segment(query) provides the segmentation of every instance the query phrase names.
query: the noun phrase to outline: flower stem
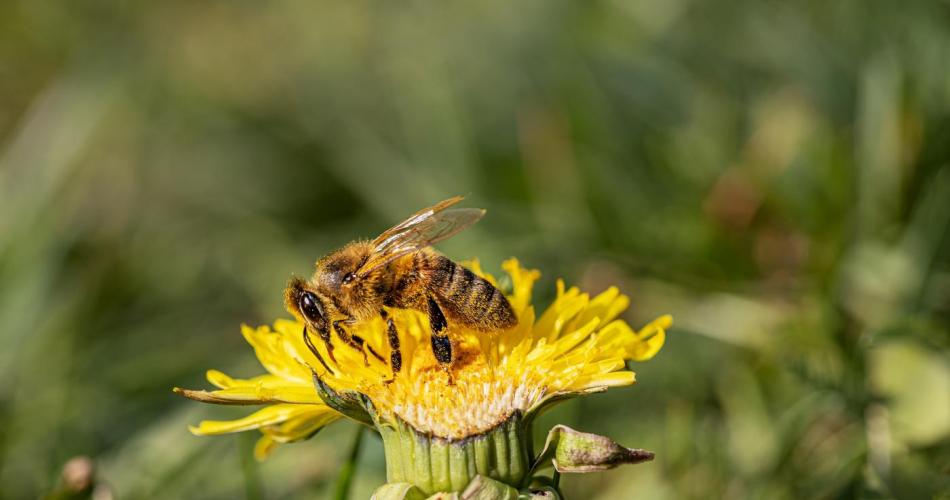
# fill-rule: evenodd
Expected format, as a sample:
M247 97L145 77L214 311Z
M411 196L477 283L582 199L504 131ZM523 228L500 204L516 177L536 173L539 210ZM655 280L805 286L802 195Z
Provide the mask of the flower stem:
M553 487L559 491L559 489L560 473L556 470L554 470L552 474L552 483Z
M249 500L259 500L263 498L263 490L258 471L258 465L253 456L253 452L255 440L255 436L249 433L243 433L238 437L239 445L239 453L244 481L245 493L245 497Z
M338 478L333 498L337 500L347 500L355 470L362 439L364 432L364 425L357 425L350 449L349 457L341 469Z

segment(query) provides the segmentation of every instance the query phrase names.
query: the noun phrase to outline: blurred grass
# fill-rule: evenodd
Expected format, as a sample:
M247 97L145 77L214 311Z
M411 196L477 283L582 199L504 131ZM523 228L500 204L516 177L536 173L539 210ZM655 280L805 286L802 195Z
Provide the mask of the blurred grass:
M456 259L478 256L492 269L511 254L544 271L545 301L560 275L595 292L615 283L633 297L633 324L670 311L678 321L662 354L636 369L641 385L566 404L541 420L606 431L621 442L657 451L657 462L594 476L562 478L571 498L847 497L926 498L950 491L950 327L950 72L950 5L945 2L861 2L643 1L487 3L468 5L279 2L58 2L13 0L0 4L0 336L0 480L4 498L34 498L54 489L62 465L78 454L95 458L101 479L121 498L235 498L260 490L266 498L329 497L351 433L349 424L334 426L306 443L286 446L253 471L244 438L194 438L185 426L202 418L237 415L241 409L200 407L174 397L170 386L203 386L203 370L212 367L250 376L260 370L238 333L239 323L258 324L282 315L280 290L291 273L308 274L314 258L353 238L371 236L421 206L459 192L490 212L482 224L440 247ZM353 498L366 498L384 476L380 444L368 438L353 485Z

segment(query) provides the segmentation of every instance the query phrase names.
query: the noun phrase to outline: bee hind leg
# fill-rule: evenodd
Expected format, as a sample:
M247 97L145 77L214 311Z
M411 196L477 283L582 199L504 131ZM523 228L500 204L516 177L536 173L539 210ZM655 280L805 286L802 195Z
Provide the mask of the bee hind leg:
M392 378L383 382L387 384L391 383L395 380L397 373L401 370L402 358L400 347L400 341L398 336L398 332L394 323L385 310L381 310L380 314L387 322L387 338L391 352L390 357L390 364L392 371Z
M430 338L434 356L448 376L450 385L454 385L454 381L450 370L452 361L452 343L450 338L446 333L448 326L445 316L435 300L430 296L428 299L428 315L430 324L431 334Z

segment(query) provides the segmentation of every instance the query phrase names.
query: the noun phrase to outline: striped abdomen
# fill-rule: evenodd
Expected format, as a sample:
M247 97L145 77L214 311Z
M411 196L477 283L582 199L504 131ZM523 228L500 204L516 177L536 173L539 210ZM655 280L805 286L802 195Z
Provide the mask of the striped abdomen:
M501 291L486 280L479 277L468 269L443 256L436 254L427 254L424 258L427 262L428 274L427 287L439 304L451 318L465 325L478 330L494 330L510 328L517 324L517 319L511 306Z

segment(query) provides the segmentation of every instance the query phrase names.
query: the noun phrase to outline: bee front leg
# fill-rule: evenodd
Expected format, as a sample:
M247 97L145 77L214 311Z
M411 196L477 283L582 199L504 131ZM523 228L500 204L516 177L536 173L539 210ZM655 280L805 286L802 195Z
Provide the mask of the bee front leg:
M324 360L310 338L307 327L305 324L302 333L304 342L307 347L328 372L335 373ZM332 345L327 337L325 340L328 354L333 362L336 362L333 356Z
M450 385L454 384L450 370L452 359L452 343L450 338L446 333L448 326L446 319L441 309L433 298L429 295L428 300L428 315L430 324L431 334L430 338L434 356L441 365L449 377L449 381Z
M351 325L355 322L351 317L345 319L337 320L332 323L335 331L342 342L347 345L361 352L363 356L365 365L369 365L368 359L365 351L369 350L371 354L379 360L385 363L385 361L370 345L366 344L363 338L357 335L350 335L342 325L343 324Z

